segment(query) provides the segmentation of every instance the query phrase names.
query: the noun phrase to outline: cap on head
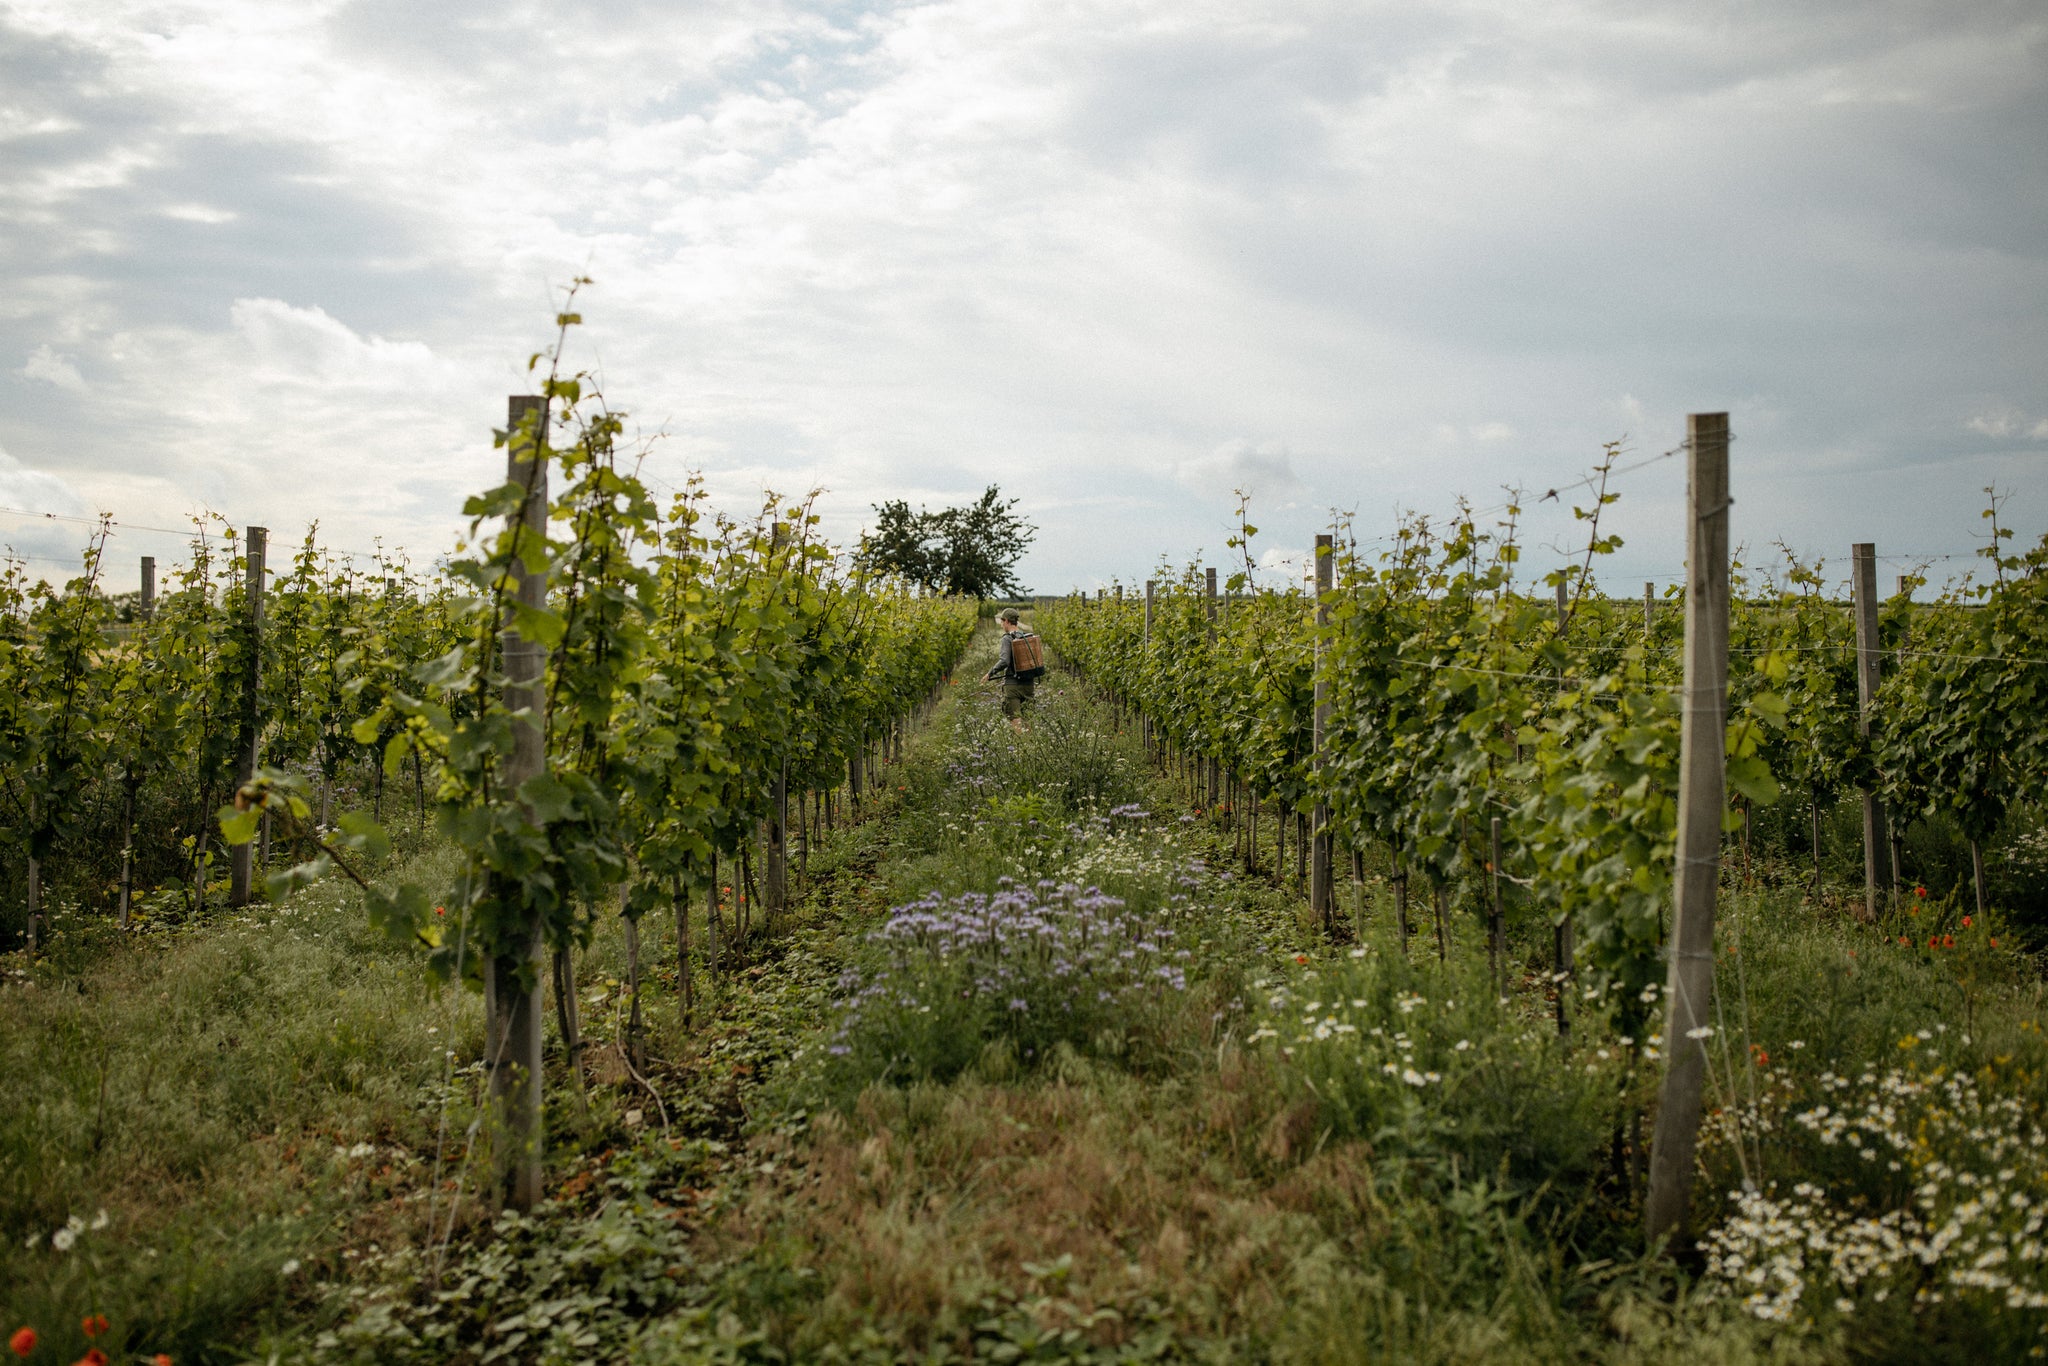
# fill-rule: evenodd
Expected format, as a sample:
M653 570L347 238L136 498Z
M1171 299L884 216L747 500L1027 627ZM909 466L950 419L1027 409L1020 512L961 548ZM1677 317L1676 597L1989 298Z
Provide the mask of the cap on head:
M1012 624L1017 624L1021 622L1021 615L1017 608L1005 608L998 614L1000 620Z

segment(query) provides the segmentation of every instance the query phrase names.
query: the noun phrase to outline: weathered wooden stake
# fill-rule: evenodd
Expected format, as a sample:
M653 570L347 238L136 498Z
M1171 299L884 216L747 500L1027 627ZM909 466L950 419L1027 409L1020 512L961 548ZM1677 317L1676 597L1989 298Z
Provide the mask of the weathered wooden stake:
M781 919L787 907L788 777L788 762L786 754L781 760L771 781L770 808L763 844L764 918L766 926L771 932ZM775 522L772 533L772 550L780 557L788 541L788 525L783 522Z
M242 667L242 696L240 701L236 747L237 789L253 780L260 756L260 697L263 609L267 531L264 527L248 526L245 555L247 656ZM230 906L245 906L252 898L254 843L245 841L230 850Z
M1216 637L1216 625L1218 614L1217 571L1213 566L1205 570L1205 587L1207 630L1207 640L1213 647ZM1205 811L1213 809L1216 803L1218 784L1218 761L1213 755L1208 757L1204 766L1206 780L1206 799L1204 805Z
M1646 581L1644 588L1644 621L1646 640L1652 636L1654 631L1655 587L1653 582Z
M1852 598L1856 637L1857 682L1859 702L1858 732L1867 739L1872 733L1875 701L1880 681L1880 648L1874 543L1852 544ZM1866 880L1866 915L1874 920L1879 909L1880 888L1889 881L1885 815L1880 797L1873 789L1862 793L1864 856Z
M1319 771L1323 766L1327 732L1331 714L1330 686L1326 675L1327 644L1322 636L1330 621L1329 599L1334 587L1334 537L1329 534L1318 534L1315 543L1315 587L1314 619L1316 627L1312 730L1313 766ZM1325 935L1335 933L1335 910L1329 804L1319 800L1313 812L1310 894L1311 912L1320 918Z
M1157 585L1155 580L1146 580L1143 615L1143 638L1148 652L1152 636ZM1141 718L1141 737L1147 754L1151 755L1156 747L1150 715Z
M1490 817L1490 902L1489 951L1490 965L1498 998L1507 995L1505 959L1503 902L1501 885L1502 842L1501 819L1498 815Z
M496 1157L500 1190L513 1207L529 1211L542 1196L542 1068L544 1021L542 926L534 916L508 936L504 951L493 955L486 967L487 1045L491 1099L497 1123ZM543 772L544 647L521 636L509 612L501 636L504 706L512 715L513 751L503 767L503 786L512 791ZM508 401L508 482L526 490L514 532L519 542L545 537L548 511L547 461L544 452L547 422L546 400L537 396L514 396ZM546 607L546 572L530 572L517 556L509 571L512 594L518 604L537 610Z
M140 597L139 614L142 620L147 621L153 620L156 594L156 564L154 556L141 556L140 561Z
M1651 1245L1687 1238L1690 1196L1708 1058L1713 982L1713 935L1725 790L1725 701L1728 641L1730 517L1727 414L1692 414L1688 420L1689 459L1685 644L1674 913L1665 999L1664 1070L1652 1147L1644 1226Z

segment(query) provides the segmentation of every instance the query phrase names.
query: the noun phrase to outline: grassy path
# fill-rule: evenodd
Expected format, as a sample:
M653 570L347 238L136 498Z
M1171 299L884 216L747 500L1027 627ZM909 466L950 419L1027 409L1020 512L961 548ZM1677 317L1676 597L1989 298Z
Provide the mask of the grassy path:
M1382 880L1349 889L1364 924L1355 943L1319 945L1296 897L1230 863L1225 817L1192 811L1081 686L1053 677L1024 738L1005 728L971 661L863 823L820 839L791 926L734 962L685 1024L674 1001L673 945L649 927L651 1092L622 1066L624 946L601 935L580 968L594 1077L584 1100L553 1079L548 1201L529 1218L484 1208L462 1163L482 1039L474 1000L424 989L412 964L370 938L354 905L330 887L258 916L136 946L73 945L0 991L0 1057L14 1082L0 1097L0 1331L106 1313L109 1351L196 1361L1666 1361L2007 1359L2038 1345L2041 1314L1959 1294L1926 1303L1942 1271L1897 1269L1898 1298L1820 1280L1775 1320L1701 1269L1639 1256L1633 1126L1654 1062L1585 1001L1570 1049L1554 1037L1540 908L1517 908L1515 988L1495 1001L1474 927L1454 919L1442 964L1425 938L1401 952ZM1814 924L1769 889L1731 897L1725 1101L1748 1116L1704 1147L1702 1224L1722 1220L1745 1173L1766 1193L1811 1179L1871 1213L1940 1164L2036 1202L1957 1235L2018 1250L2027 1210L2048 1201L2040 1144L2041 982L1976 925L1954 952L1917 946L1943 909L1911 928ZM1920 1119L1909 1171L1898 1177L1793 1119L1820 1094L1842 1108L1885 1086L1896 1122ZM53 1326L37 1360L75 1361L85 1339ZM1933 1100L1897 1088L1946 1077Z

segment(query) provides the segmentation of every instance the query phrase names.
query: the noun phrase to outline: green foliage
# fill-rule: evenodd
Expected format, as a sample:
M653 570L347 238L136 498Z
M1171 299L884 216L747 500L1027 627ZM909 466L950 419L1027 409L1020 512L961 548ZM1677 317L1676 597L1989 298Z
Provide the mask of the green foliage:
M1018 499L1002 500L998 486L991 484L976 502L934 513L922 508L912 514L906 501L895 500L875 505L877 525L865 538L857 561L867 573L896 577L930 591L982 600L1023 590L1015 575L1016 565L1035 537L1036 528L1017 514Z
M1620 1099L1630 1088L1631 1049L1600 1048L1598 1059L1565 1055L1549 1022L1538 1016L1503 1015L1486 980L1484 957L1468 953L1449 965L1413 963L1389 936L1380 936L1348 954L1251 982L1258 1005L1248 1039L1281 1056L1290 1086L1313 1101L1330 1134L1368 1141L1382 1158L1412 1162L1418 1180L1457 1184L1479 1178L1495 1200L1513 1202L1552 1188L1570 1192L1587 1181Z
M1422 518L1407 522L1377 559L1339 548L1323 628L1302 591L1256 590L1231 602L1212 627L1192 565L1158 602L1150 641L1135 603L1070 601L1043 614L1045 637L1062 657L1154 719L1168 741L1219 760L1283 810L1326 804L1335 837L1352 848L1387 847L1399 876L1473 887L1488 864L1490 820L1504 821L1504 867L1553 918L1574 924L1582 970L1634 1030L1664 977L1661 950L1675 836L1680 681L1677 652L1653 647L1620 608L1590 595L1589 562L1614 547L1598 530L1597 511L1614 497L1604 493L1583 514L1590 527L1586 562L1552 574L1576 591L1565 616L1513 588L1515 505L1500 536L1464 512L1442 529ZM1759 746L1783 716L1783 704L1761 671L1731 685L1730 785L1753 800L1772 800L1776 787ZM1326 684L1331 712L1320 763L1309 754L1315 684ZM1251 527L1241 513L1236 545L1247 557L1236 584L1252 585Z

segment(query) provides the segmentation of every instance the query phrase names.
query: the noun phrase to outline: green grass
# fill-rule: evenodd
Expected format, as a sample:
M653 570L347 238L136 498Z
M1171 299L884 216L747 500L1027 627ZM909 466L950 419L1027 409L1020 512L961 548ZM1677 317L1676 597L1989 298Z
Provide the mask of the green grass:
M1443 965L1425 928L1402 956L1380 867L1342 896L1364 910L1364 944L1322 945L1293 891L1226 866L1231 837L1217 816L1182 822L1188 804L1079 686L1054 678L1021 742L970 684L956 688L878 793L880 817L818 839L803 900L780 938L751 946L684 1021L674 996L673 926L645 925L651 1094L622 1068L624 940L608 925L579 964L593 1081L580 1102L552 1062L548 1200L529 1217L499 1216L471 1195L448 1217L478 1077L479 1013L473 997L428 992L413 961L375 941L340 888L316 889L288 907L129 942L70 928L32 978L0 988L0 1163L0 1326L47 1324L43 1361L74 1360L81 1313L106 1312L118 1348L194 1361L902 1361L1697 1362L2000 1360L2028 1348L2039 1313L1889 1301L1765 1322L1702 1280L1700 1265L1642 1255L1637 1115L1653 1100L1656 1071L1579 999L1569 1047L1554 1036L1541 908L1514 907L1511 999L1493 998L1470 903L1456 913ZM1723 1013L1695 1208L1703 1230L1727 1218L1740 1182L1817 1182L1842 1209L1874 1213L1912 1184L1799 1123L1833 1073L1965 1074L2000 1115L2041 1120L2042 981L2008 935L1949 904L1915 905L1874 926L1802 902L1800 868L1726 890L1716 985ZM1098 884L1182 936L1190 981L1143 1020L1144 1047L1092 1030L1025 1056L985 1014L955 1014L942 1068L825 1074L842 972L874 961L865 937L893 903L994 888L1003 877ZM1154 812L1139 836L1105 835L1095 818L1130 802ZM61 1255L48 1238L74 1216L89 1225Z
M447 1046L466 1056L478 1047L479 1011L458 993L432 995L411 963L373 940L353 899L336 886L314 890L282 908L261 907L121 942L108 930L60 923L58 948L33 969L16 965L0 995L0 1072L10 1079L0 1106L0 1312L7 1322L44 1325L44 1360L72 1360L87 1347L76 1326L85 1312L105 1313L113 1325L109 1351L168 1352L181 1361L210 1359L255 1324L294 1316L311 1280L349 1238L393 1216L375 1197L391 1183L385 1167L430 1143ZM74 1218L86 1222L68 1253L53 1250L52 1237Z

